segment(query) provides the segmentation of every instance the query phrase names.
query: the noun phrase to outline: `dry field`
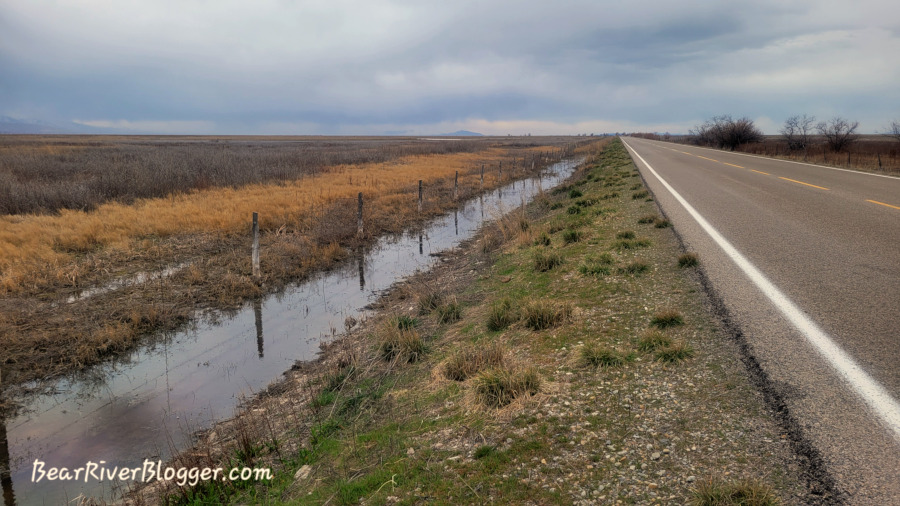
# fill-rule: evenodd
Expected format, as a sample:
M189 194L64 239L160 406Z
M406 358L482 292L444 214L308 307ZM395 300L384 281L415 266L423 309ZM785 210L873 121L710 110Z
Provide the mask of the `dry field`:
M537 170L577 147L571 138L483 138L455 141L355 138L155 138L0 136L0 200L8 206L0 218L0 361L4 386L66 374L129 348L156 331L176 328L192 318L198 308L228 309L341 261L349 249L365 246L381 235L412 228L453 205L453 180L458 171L460 199L482 192L481 167L485 166L484 190L500 185L498 166L503 163L503 180L524 176L534 159ZM262 277L251 276L249 228L253 211L260 215ZM115 285L120 280L173 267L169 274L147 282ZM356 197L361 191L365 198L364 235L356 236ZM418 179L425 186L425 206L420 214L416 201ZM67 297L109 285L118 287L66 302Z

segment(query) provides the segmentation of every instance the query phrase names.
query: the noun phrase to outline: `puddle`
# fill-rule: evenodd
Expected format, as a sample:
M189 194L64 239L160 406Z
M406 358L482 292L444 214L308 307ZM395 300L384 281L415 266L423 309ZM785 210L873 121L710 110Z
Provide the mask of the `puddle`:
M68 304L94 296L110 292L122 288L133 285L142 284L147 282L166 278L180 271L189 265L189 263L181 263L161 270L150 272L140 272L133 276L126 278L117 279L103 286L82 290L69 296L65 302Z
M38 397L27 408L27 412L6 422L0 433L0 459L10 458L11 479L1 475L6 502L22 504L60 504L81 495L114 498L110 483L59 481L32 483L33 462L39 458L48 467L81 468L89 461L111 466L140 467L145 459L167 459L173 447L184 448L193 432L209 426L212 420L231 416L241 396L261 391L297 361L315 359L320 342L343 330L346 317L365 318L364 307L396 281L438 263L436 255L471 237L484 222L531 199L541 188L548 190L570 176L578 162L565 160L552 166L539 178L518 181L467 202L453 212L430 223L424 232L381 239L374 247L335 270L320 275L269 298L249 304L230 317L222 317L218 323L201 324L133 352L127 360L94 368L87 379L59 382L55 394Z

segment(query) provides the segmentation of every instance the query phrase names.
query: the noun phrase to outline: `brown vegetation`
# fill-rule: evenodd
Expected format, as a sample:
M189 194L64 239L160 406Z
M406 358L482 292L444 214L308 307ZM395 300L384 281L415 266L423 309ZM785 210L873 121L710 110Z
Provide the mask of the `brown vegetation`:
M490 189L502 184L495 167L504 161L504 180L524 176L522 158L537 156L536 170L548 165L566 142L539 145L515 139L499 140L464 141L465 148L414 148L412 139L398 144L388 140L370 156L380 161L321 167L297 179L199 189L186 187L160 198L108 200L89 210L61 209L54 213L0 216L0 328L4 384L8 385L58 375L98 362L107 356L127 350L153 331L177 328L202 308L228 309L333 265L347 256L349 250L369 244L382 234L404 231L453 206L453 178L458 171L460 200L481 192L481 166L486 165L483 189ZM249 219L254 211L260 214L262 276L254 278L250 261ZM54 154L90 151L96 141L85 139L66 145L54 137L45 150L34 144L27 149ZM262 161L247 162L251 166L267 164L270 140L246 145L247 156L256 153ZM148 283L121 283L122 279L180 266ZM357 236L356 196L365 194L364 235ZM423 180L426 191L424 209L419 213L416 203L417 180ZM0 151L29 144L18 138L3 138ZM326 139L321 152L340 158L333 144ZM344 149L357 150L355 143L345 140ZM93 296L76 296L99 287ZM450 146L456 141L426 143ZM157 139L159 145L177 140ZM366 147L375 141L359 140Z

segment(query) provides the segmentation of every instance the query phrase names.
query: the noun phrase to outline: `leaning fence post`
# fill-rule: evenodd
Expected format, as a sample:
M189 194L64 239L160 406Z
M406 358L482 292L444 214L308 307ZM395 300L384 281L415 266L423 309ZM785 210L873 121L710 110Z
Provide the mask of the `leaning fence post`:
M482 164L481 171L481 185L483 189L484 183L484 164Z
M453 199L457 201L458 195L458 171L456 171L455 174L454 186Z
M362 237L363 233L363 195L361 191L358 194L358 228L357 233L358 237Z
M421 212L423 208L423 191L422 180L418 180L418 211Z
M259 239L259 234L258 213L253 211L252 220L252 272L254 277L260 277Z

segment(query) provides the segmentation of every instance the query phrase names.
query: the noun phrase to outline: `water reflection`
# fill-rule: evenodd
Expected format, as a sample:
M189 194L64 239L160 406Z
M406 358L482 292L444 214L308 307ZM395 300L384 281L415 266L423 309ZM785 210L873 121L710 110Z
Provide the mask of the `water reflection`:
M12 483L16 483L19 504L57 504L80 494L111 497L112 493L96 483L46 482L32 484L30 463L37 457L54 467L79 467L89 460L104 460L112 466L140 466L145 458L166 459L173 448L185 448L193 432L208 426L213 420L230 415L243 394L259 392L297 361L314 359L322 342L332 338L332 330L350 317L361 321L368 313L362 309L396 281L435 264L437 254L472 236L485 219L495 214L491 209L505 210L521 203L521 185L513 183L498 191L461 204L454 212L432 222L424 232L380 239L376 245L334 271L318 275L273 297L255 300L233 314L205 322L137 350L123 360L92 369L90 374L76 381L62 381L55 385L56 394L36 398L19 417L6 421L7 447L0 449L0 458L10 462L9 480L2 474L4 493L12 494ZM575 163L558 164L543 183L554 187L572 172ZM526 199L536 194L532 189Z

